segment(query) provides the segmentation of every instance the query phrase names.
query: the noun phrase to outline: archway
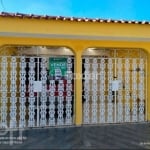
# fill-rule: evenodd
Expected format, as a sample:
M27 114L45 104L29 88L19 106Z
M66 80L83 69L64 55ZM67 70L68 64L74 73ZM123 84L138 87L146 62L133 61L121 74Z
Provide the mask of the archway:
M53 126L68 125L72 125L74 122L74 81L73 77L74 69L74 55L70 48L65 47L47 46L5 46L1 48L0 55L0 69L1 73L0 80L1 89L0 93L1 97L1 105L0 103L1 110L0 123L1 127L15 128L38 127Z
M84 74L83 81L83 124L111 123L130 122L140 122L146 120L147 112L146 108L147 94L147 80L146 76L147 72L147 56L145 51L141 49L119 48L89 48L84 51L82 59L83 63L83 76Z

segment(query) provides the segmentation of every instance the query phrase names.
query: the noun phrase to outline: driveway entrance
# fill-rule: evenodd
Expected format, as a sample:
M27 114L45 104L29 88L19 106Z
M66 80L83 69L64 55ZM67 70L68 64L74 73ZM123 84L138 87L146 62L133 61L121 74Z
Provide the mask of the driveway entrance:
M146 71L147 60L145 56L139 54L142 53L138 50L132 54L132 50L128 51L131 55L126 57L127 50L114 51L109 51L110 55L108 56L83 56L83 72L84 76L83 81L83 123L86 124L109 123L130 122L139 122L146 120ZM123 55L120 54L122 51Z
M74 122L74 82L73 78L74 66L74 57L70 56L0 56L0 83L1 87L0 96L0 128L15 128L38 127L53 126L68 125L72 125Z

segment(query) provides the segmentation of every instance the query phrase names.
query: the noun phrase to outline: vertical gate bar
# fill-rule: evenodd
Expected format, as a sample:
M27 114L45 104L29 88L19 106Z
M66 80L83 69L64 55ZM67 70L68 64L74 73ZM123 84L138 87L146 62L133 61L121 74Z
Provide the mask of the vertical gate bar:
M100 107L99 105L100 109L100 115L99 122L101 123L105 123L106 119L105 111L106 112L105 110L106 108L105 104L106 100L105 94L106 78L105 75L106 77L106 71L105 73L106 69L106 65L105 62L106 64L106 59L102 58L100 60Z
M116 59L118 60L117 63L117 77L119 82L118 97L117 95L118 100L117 107L118 105L117 110L117 122L123 122L123 90L122 92L123 88L123 59L121 58Z
M113 121L113 103L112 102L113 98L112 91L112 87L113 73L113 65L112 58L109 58L108 61L108 94L107 103L108 101L107 108L107 114L108 112L107 117L107 121L108 123L112 123Z
M34 117L35 113L35 106L34 102L35 104L34 89L35 74L35 59L34 57L30 57L29 60L29 83L28 87L29 93L29 100L28 98L29 102L29 115L28 126L30 127L34 127L35 125L35 121Z
M116 124L116 119L117 115L116 117L117 113L116 111L118 110L116 110L117 106L116 108L117 103L116 100L117 100L116 95L117 97L116 91L115 89L114 93L115 99L115 116L113 117L115 117L114 121ZM115 63L114 68L115 66L115 76L114 74L115 77L115 81L117 77L117 68L116 64L117 58L114 58ZM115 52L116 54L116 49Z
M74 55L72 58L72 73L73 75L72 76L73 80L72 78L73 82L72 86L73 92L73 96L72 94L73 98L72 101L73 99L73 111L72 114L73 112L72 120L72 124L76 123L75 122L75 112L76 108L75 103L76 102L75 99L75 64L74 66L75 62ZM82 115L81 117L83 117ZM82 62L82 59L81 60ZM83 75L82 76L83 78ZM82 95L81 96L82 98ZM81 105L81 107L82 107L82 106Z
M50 101L49 106L49 124L50 126L54 126L56 124L55 121L56 123L55 119L56 121L55 116L55 103L56 99L55 95L56 89L55 80L50 80L49 91L49 103Z
M7 112L8 110L8 99L7 94L8 90L7 92L8 88L7 82L8 76L8 71L7 73L8 67L8 61L7 57L1 57L1 111L0 109L1 113L1 127L4 128L8 128Z
M139 64L139 81L140 79L139 84L139 90L138 88L139 95L138 93L139 99L139 107L138 108L139 112L139 116L137 117L139 117L139 121L144 121L145 119L144 120L145 116L144 112L145 110L145 105L144 107L145 103L144 105L145 93L144 94L145 85L145 76L144 72L145 64L144 65L145 61L141 58L138 60L140 61Z
M84 75L84 82L83 84L84 88L83 86L84 91L84 95L83 96L85 100L83 103L83 123L88 123L86 124L90 123L90 115L89 117L90 107L89 103L90 99L90 85L89 81L90 77L90 70L89 72L90 68L90 63L88 62L90 62L89 58L85 58L84 61L85 59L84 66L84 70L85 68Z
M93 123L97 123L97 108L98 104L97 99L97 80L96 80L98 76L97 75L97 71L98 67L97 60L98 59L94 58L91 60L93 61L92 64L92 118L91 122Z
M10 87L10 91L11 95L10 100L11 105L10 106L10 128L16 128L17 126L16 114L17 106L16 107L17 99L16 94L17 90L16 81L17 77L16 79L17 74L16 69L17 66L16 57L12 57L11 59L10 66L11 67L10 72L10 81L11 79Z
M2 128L2 121L1 123L2 119L2 90L0 87L0 123L0 128ZM0 56L0 71L1 73L2 72L2 67L1 66L2 62L1 58L2 59ZM0 72L0 86L1 87L2 82L1 81L1 74Z
M137 121L137 60L138 59L134 58L132 60L132 102L131 100L132 104L132 121L135 122Z
M26 69L25 71L26 65L26 60L25 62L26 58L24 57L20 57L20 62L19 60L20 64L19 68L20 70L20 79L19 77L20 81L20 87L19 89L20 93L20 97L19 99L20 103L19 112L20 110L19 115L20 115L19 126L21 128L26 126L26 122L25 118L26 112L26 107L25 103L26 101L26 96L25 94L26 90L26 86L25 82L26 78Z
M58 111L57 125L63 125L64 123L63 112L64 114L63 108L64 110L64 103L63 105L64 99L64 80L58 80L59 84L58 82L58 95L57 99L58 101L58 105L57 106L58 110L57 113Z
M130 65L130 59L126 58L125 61L125 69L124 67L125 71L125 122L130 122L130 101L129 103L130 99L130 71L129 73Z
M73 93L72 89L72 85L73 87L72 82L73 78L72 69L72 61L71 57L68 57L67 60L67 76L66 91L66 111L65 124L67 125L71 125L73 121L73 119L71 115L74 113L72 111L73 107L73 101L74 97L72 97L72 91Z
M147 85L148 81L148 77L147 66L148 68L147 62L147 58L146 56L145 63L145 75L144 73L145 76L143 77L147 78L145 80L146 84L145 82L145 94L146 92L145 99L145 110L146 108L145 113L146 113L145 115L145 119L147 122L148 118L148 101L147 103L148 99L148 96L147 98L148 92L147 94L148 88L147 90L148 86Z
M46 66L47 62L46 58L42 57L40 62L41 66L40 64L41 69L40 73L41 77L40 79L42 83L42 88L41 95L40 100L41 98L41 105L39 106L40 108L40 113L39 111L40 115L40 119L39 117L40 122L40 126L46 126L47 121L46 114L46 108L47 94L47 82L46 84L47 78L47 73Z
M39 92L37 92L37 127L39 127ZM39 57L37 57L37 81L39 81L39 72L40 74L39 70L39 66L40 68L39 63Z

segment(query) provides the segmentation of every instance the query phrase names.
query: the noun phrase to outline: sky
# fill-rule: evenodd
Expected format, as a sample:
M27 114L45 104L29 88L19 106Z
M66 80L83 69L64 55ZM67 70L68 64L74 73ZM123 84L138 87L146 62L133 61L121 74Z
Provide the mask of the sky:
M0 11L16 13L18 12L21 13L30 14L45 15L56 16L77 17L95 18L108 19L115 19L120 20L118 19L129 20L139 20L144 21L142 20L150 21L150 0L0 0Z

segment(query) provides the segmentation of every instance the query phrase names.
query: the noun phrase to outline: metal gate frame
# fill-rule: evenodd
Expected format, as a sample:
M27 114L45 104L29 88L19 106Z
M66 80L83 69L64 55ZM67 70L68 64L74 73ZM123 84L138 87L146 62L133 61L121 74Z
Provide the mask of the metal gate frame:
M113 123L134 122L147 121L147 75L147 59L141 58L122 58L116 57L108 58L87 56L83 56L83 68L85 69L83 72L85 76L85 80L83 80L83 124L87 124L108 123ZM94 80L92 81L88 81L89 75L92 73L100 75L99 80L101 79L101 84L95 83L100 81ZM117 83L117 75L118 77L118 81L124 78L125 82L125 94L121 96L122 91L121 86L123 86L122 83ZM104 97L106 91L102 91L107 85L108 90L108 94L111 98L108 98L108 105L103 103L107 101ZM114 95L114 103L112 106L112 96L112 91ZM122 67L126 67L129 71L124 71ZM117 102L118 94L120 97L120 101ZM109 85L104 82L108 82L113 82ZM107 111L108 111L106 116L106 107L109 107ZM133 94L131 97L130 90L132 90ZM141 99L137 104L136 99ZM105 64L105 60L108 60L108 64ZM124 106L123 105L123 99L125 99ZM107 67L107 73L104 71ZM132 98L132 105L130 102ZM125 64L122 63L123 59ZM141 67L137 67L137 63L139 66ZM130 70L132 67L133 71ZM123 64L124 66L119 66ZM140 70L135 70L138 68ZM99 73L97 72L99 68ZM129 76L129 81L127 80ZM138 91L140 93L137 93L137 89ZM91 91L92 89L93 87L93 91ZM100 95L97 94L100 93ZM114 113L114 115L111 114ZM139 65L138 63L139 60Z
M1 84L0 97L0 128L17 128L38 127L53 126L72 125L74 122L74 94L75 92L73 75L74 71L74 57L70 56L52 56L48 57L32 56L0 56L0 71L1 69L0 78L0 86ZM54 79L50 80L49 86L51 86L51 90L48 90L46 82L47 78L47 74L46 70L47 66L47 61L50 57L67 58L67 70L66 83L62 80L58 80L58 91L54 90L55 86ZM39 85L43 87L41 92L35 92L34 89L35 81L41 81ZM57 101L57 118L55 118L55 108L55 101ZM49 114L48 120L46 117L45 114ZM47 107L49 107L49 112L46 112ZM63 94L66 93L65 100ZM59 95L55 96L56 91ZM29 87L28 88L26 82L28 82ZM26 62L28 58L30 62ZM27 109L27 103L29 108ZM37 73L36 80L35 77ZM34 61L37 59L37 62Z

